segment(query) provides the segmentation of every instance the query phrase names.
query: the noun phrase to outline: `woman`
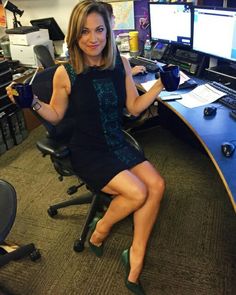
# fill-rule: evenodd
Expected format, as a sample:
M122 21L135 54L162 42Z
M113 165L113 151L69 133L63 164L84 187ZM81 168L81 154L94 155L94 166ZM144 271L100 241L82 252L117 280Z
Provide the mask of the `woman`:
M35 97L32 105L37 105L37 111L40 116L54 124L58 123L63 117L70 103L75 111L74 117L76 125L70 144L72 165L78 176L86 182L89 187L95 191L102 191L113 196L111 203L103 218L95 220L92 225L92 232L89 243L91 249L97 256L102 257L104 242L112 228L114 224L133 213L134 223L134 234L131 247L122 253L122 260L126 268L126 287L136 294L145 294L139 281L149 237L158 213L164 190L164 180L151 164L125 140L122 130L122 111L125 106L132 115L137 115L150 106L163 88L162 82L158 79L151 89L146 93L139 96L132 78L131 69L128 61L116 53L116 47L112 30L108 16L104 7L101 3L91 0L86 0L78 3L74 8L71 15L67 35L67 41L70 57L70 64L62 65L57 68L53 81L53 92L50 104L45 104ZM8 95L13 102L12 87L7 87Z

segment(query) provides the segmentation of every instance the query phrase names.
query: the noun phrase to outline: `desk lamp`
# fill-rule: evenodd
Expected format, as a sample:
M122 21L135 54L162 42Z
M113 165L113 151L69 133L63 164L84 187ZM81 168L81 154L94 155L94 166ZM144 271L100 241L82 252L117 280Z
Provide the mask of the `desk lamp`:
M4 8L12 12L14 16L13 21L13 27L16 28L20 26L20 27L22 26L20 22L19 20L18 22L16 15L22 16L24 12L24 10L21 10L16 7L18 6L16 6L12 3L10 1L6 1L4 5Z

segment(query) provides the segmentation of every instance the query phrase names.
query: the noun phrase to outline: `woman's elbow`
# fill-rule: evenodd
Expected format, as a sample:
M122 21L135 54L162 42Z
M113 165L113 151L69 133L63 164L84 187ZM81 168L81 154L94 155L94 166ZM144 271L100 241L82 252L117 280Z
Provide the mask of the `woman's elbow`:
M140 113L131 108L127 108L127 110L128 114L134 116L134 117L138 117L140 114Z
M58 116L56 116L53 118L52 118L49 120L51 124L55 126L58 125L63 118L63 115L62 117L57 115Z

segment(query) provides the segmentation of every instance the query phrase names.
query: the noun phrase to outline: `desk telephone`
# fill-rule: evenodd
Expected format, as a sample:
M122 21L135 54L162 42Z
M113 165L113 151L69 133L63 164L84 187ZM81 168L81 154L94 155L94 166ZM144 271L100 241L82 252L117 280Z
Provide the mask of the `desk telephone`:
M179 65L180 69L185 71L192 75L199 76L200 76L206 65L206 58L203 54L199 53L193 52L187 49L181 49L174 45L170 44L164 44L157 42L155 46L153 47L152 52L152 59L156 59L168 64L171 63L177 65Z

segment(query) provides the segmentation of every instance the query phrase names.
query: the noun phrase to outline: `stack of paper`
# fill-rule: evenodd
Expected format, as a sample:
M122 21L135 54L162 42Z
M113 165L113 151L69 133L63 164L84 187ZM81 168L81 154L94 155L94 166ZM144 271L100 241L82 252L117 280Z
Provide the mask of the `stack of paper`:
M216 89L210 85L206 83L197 87L188 93L182 94L181 93L182 99L177 101L186 107L192 108L197 107L211 103L217 100L221 97L227 94L223 92Z

